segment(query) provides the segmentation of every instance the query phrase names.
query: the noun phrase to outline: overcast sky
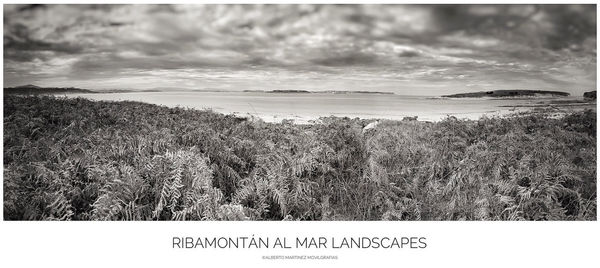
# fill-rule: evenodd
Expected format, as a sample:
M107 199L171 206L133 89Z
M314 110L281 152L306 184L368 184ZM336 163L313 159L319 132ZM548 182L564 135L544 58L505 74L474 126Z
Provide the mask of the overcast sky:
M196 5L154 6L140 5L94 6L72 5L4 5L4 86L31 84L42 86L70 86L94 89L147 89L159 87L170 88L243 90L247 89L358 90L392 91L401 94L436 95L446 93L500 89L535 89L562 90L577 94L596 88L596 5L572 6L483 6L452 5L448 6L367 5L323 6L272 5L266 6Z

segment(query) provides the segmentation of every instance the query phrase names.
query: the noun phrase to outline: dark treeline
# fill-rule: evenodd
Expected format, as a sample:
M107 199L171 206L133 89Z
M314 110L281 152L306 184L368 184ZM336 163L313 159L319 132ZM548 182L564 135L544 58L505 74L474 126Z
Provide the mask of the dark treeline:
M366 220L596 220L596 111L575 112L557 120L541 113L505 118L483 118L479 120L458 120L452 117L436 123L409 121L382 121L374 129L362 130L371 121L329 117L314 125L276 124L238 118L207 111L165 107L135 102L96 102L83 99L4 96L4 218L8 220Z

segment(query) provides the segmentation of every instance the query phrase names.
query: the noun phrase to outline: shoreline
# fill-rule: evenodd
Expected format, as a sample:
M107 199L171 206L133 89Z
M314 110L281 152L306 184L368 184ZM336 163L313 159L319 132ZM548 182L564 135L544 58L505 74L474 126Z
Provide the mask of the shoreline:
M113 102L127 102L131 101L173 108L177 107L196 110L200 111L207 110L224 115L234 116L238 118L243 118L254 121L259 119L267 123L280 123L288 121L294 124L305 125L318 123L323 118L332 117L379 121L383 120L400 121L407 120L423 122L438 122L443 120L448 117L454 117L461 120L471 120L475 121L485 116L489 118L498 117L508 117L521 114L525 115L540 112L535 110L545 110L544 113L551 114L555 117L570 113L589 109L596 110L596 102L577 99L563 100L557 100L554 98L531 98L531 100L540 100L540 102L528 104L502 105L495 105L489 108L493 109L487 111L459 112L452 112L442 113L438 111L422 111L411 113L399 113L382 116L378 114L331 112L318 115L310 115L298 113L292 113L284 114L276 112L271 113L259 112L255 112L229 111L225 108L219 106L209 107L194 107L178 105L168 105L139 100L129 100L125 99L111 100L96 99L74 94L53 94L48 96L59 98L81 98L96 102L100 101ZM498 100L499 98L489 99L492 100Z

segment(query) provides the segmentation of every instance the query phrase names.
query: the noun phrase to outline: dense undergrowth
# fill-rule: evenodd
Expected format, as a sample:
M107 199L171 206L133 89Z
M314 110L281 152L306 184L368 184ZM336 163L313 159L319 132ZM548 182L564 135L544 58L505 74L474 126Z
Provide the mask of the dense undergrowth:
M384 220L596 220L596 111L577 112L557 120L541 114L506 118L483 118L477 121L460 120L450 117L438 123L395 121L383 121L373 129L362 130L369 121L344 118L325 118L315 125L276 124L238 118L207 111L164 107L134 102L95 102L83 99L59 99L51 97L26 97L4 96L4 220Z

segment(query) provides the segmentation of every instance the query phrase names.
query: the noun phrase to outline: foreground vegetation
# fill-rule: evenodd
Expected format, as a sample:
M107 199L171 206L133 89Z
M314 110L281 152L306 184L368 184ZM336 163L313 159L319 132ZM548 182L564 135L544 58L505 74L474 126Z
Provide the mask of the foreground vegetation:
M382 121L374 129L362 129L371 121L343 118L325 118L315 125L275 124L233 117L212 112L159 106L134 102L95 102L83 99L58 99L51 97L28 97L4 96L4 219L11 220L373 220L596 220L596 111L575 112L559 119L537 114L508 118L483 118L477 121L460 120L450 117L438 123L410 121Z

